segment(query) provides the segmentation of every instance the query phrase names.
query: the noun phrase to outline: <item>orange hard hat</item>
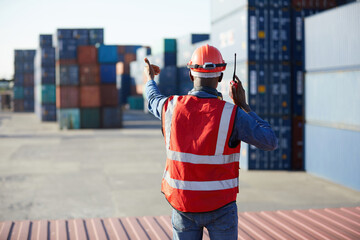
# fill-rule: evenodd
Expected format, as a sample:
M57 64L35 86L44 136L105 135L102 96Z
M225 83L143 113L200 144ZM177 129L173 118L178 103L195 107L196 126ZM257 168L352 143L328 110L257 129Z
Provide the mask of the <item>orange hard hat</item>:
M187 67L196 72L210 73L217 72L221 72L225 70L226 68L226 64L222 57L220 51L216 48L207 44L196 49L193 54L191 59L187 65Z

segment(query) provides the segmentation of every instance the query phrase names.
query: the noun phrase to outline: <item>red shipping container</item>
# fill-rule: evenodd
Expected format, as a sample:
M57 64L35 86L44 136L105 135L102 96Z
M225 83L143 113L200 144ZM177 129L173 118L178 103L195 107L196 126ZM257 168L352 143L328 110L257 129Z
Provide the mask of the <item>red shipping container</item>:
M24 86L34 86L34 74L32 73L28 73L24 74Z
M100 95L100 89L99 85L95 85L97 86L81 86L80 89L80 107L99 107L101 106Z
M79 87L75 86L57 86L56 89L56 107L59 108L78 108L79 106Z
M292 169L295 170L304 170L304 138L303 140L304 134L303 135L304 130L304 118L301 116L294 116L292 119Z
M77 60L79 64L96 64L97 62L97 48L94 46L79 46L77 49Z
M116 86L116 84L102 84L101 87L101 106L117 106L118 104L118 92Z
M96 85L100 83L100 72L99 65L97 64L87 64L85 65L79 65L80 77L80 85Z
M124 56L124 62L128 64L133 61L136 61L136 54L132 53L126 53Z

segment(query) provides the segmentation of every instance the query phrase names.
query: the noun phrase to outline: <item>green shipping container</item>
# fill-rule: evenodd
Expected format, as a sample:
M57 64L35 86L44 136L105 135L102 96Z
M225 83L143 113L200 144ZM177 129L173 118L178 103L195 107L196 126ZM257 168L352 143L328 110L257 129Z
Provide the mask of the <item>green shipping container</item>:
M81 114L81 128L100 128L100 108L83 108L80 110Z
M143 110L144 108L144 100L142 96L130 96L129 98L128 96L128 101L130 109L135 110Z
M14 86L13 90L14 92L14 99L23 99L24 97L24 88L21 86Z
M57 109L57 116L59 124L60 129L79 129L80 127L80 110L77 108L69 108L67 109Z
M56 86L52 84L45 84L41 86L41 103L56 103Z
M177 49L176 44L176 39L162 39L154 44L151 49L152 49L151 51L152 55L154 55L166 53L176 53Z

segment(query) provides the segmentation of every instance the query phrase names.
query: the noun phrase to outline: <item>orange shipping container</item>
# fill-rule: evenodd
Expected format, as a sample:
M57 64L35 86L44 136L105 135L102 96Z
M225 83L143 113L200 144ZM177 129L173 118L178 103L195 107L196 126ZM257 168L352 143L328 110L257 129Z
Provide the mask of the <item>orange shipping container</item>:
M56 107L59 108L78 108L79 106L79 88L76 86L57 86L56 89Z
M77 60L79 64L96 64L97 62L97 48L94 46L79 46L77 49Z
M118 104L118 92L116 86L116 84L102 84L101 87L101 105L104 106L117 106Z
M125 54L125 46L121 45L119 46L118 47L118 54Z
M95 85L100 83L100 74L99 65L97 64L88 64L84 65L80 65L79 67L80 75L80 85Z
M131 62L136 60L136 54L132 53L126 53L124 56L124 62L128 64Z
M95 86L81 86L80 89L80 107L99 107L101 106L100 95L100 89L99 85Z

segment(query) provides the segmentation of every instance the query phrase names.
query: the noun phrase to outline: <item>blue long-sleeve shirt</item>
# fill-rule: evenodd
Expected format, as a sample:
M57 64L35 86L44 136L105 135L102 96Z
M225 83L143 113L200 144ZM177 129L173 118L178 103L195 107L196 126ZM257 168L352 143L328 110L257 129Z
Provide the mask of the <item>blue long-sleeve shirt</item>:
M278 141L269 123L261 119L255 112L251 112L247 113L237 106L237 112L235 120L234 125L233 131L230 140L230 145L235 145L242 141L255 146L260 149L270 151L276 149L278 145ZM153 115L159 119L161 119L162 108L167 98L167 97L161 94L154 80L151 80L146 83L145 91L146 97L148 101L148 109ZM195 96L202 98L217 98L217 95L209 93L212 91L217 92L215 89L210 89L210 91L197 91L193 89L189 94Z

